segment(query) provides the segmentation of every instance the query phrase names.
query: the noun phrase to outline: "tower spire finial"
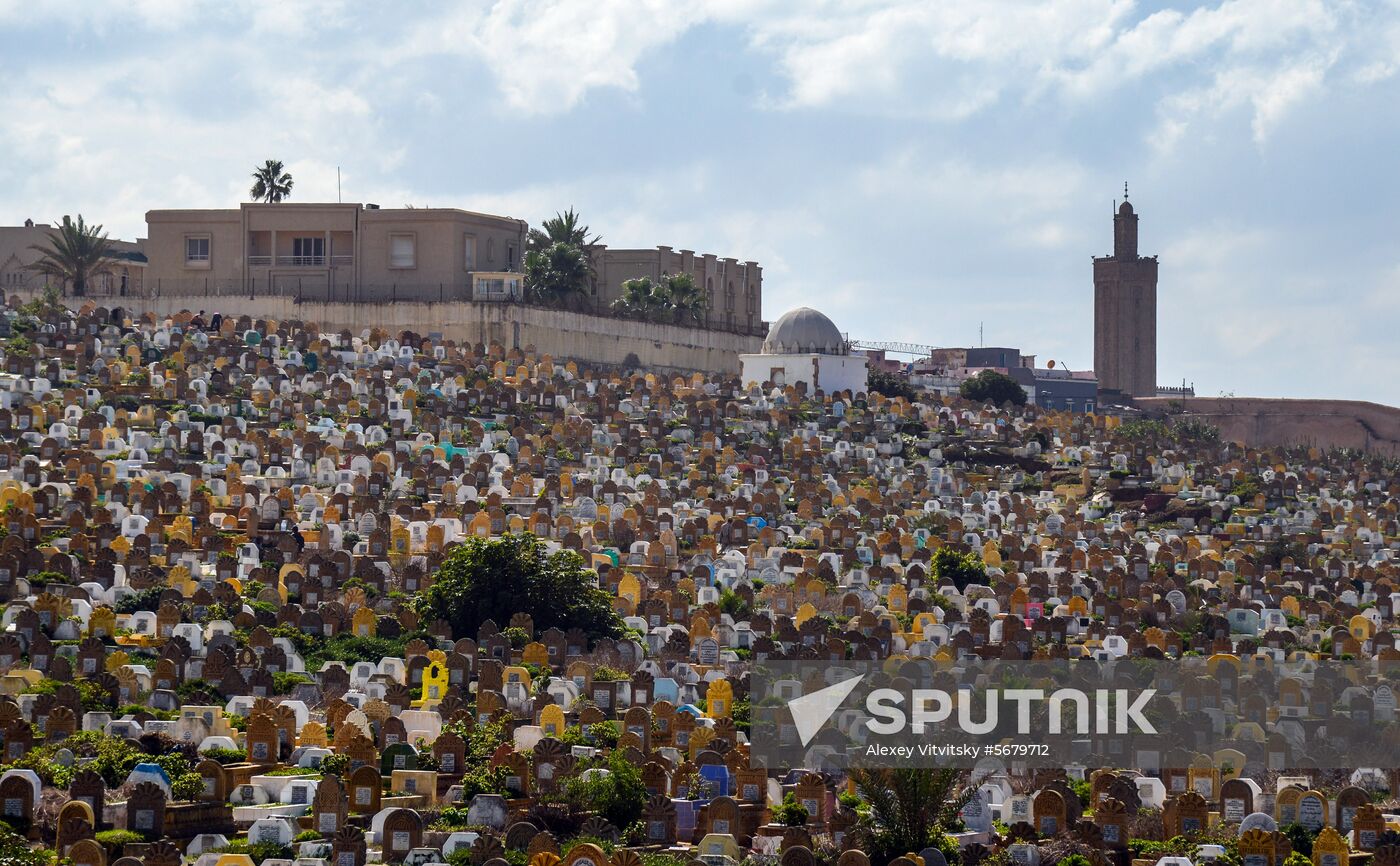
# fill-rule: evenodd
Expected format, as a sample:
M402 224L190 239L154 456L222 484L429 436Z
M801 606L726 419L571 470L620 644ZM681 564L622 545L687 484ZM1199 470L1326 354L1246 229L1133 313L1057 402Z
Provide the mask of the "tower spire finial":
M1128 183L1125 179L1124 186L1124 201L1128 200L1129 196L1128 189Z

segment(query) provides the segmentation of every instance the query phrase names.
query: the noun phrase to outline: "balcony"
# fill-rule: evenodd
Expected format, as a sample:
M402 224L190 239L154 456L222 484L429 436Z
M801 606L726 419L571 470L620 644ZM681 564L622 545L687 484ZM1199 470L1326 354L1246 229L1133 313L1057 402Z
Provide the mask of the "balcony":
M271 267L274 263L279 267L339 267L353 264L354 255L348 254L342 255L280 255L275 257L267 255L250 255L245 258L249 267Z

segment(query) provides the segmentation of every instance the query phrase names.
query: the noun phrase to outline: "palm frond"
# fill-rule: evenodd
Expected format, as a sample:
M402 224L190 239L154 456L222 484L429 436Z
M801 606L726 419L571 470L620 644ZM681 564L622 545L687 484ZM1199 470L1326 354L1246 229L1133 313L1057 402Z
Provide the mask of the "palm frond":
M112 272L114 244L103 231L102 225L88 225L80 213L76 221L64 217L55 233L49 237L47 245L35 244L29 247L40 254L40 258L26 267L59 282L60 286L72 284L75 296L85 294L87 284L92 277Z

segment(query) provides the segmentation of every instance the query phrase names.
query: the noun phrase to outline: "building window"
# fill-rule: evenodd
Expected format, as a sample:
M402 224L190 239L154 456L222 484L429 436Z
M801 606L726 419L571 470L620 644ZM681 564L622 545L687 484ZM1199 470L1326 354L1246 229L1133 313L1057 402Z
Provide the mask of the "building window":
M324 264L325 249L324 244L324 237L298 237L293 239L293 265L320 265Z
M414 268L416 263L415 236L411 234L395 234L390 236L390 255L389 268Z
M185 240L186 250L186 260L187 266L208 266L210 259L210 236L187 236Z
M486 249L486 263L488 267L494 266L494 238L488 238Z
M476 269L476 240L475 236L469 234L465 236L464 249L464 269L468 271L472 271Z
M507 244L507 250L506 255L507 259L506 264L506 270L510 271L514 270L516 250L514 244Z

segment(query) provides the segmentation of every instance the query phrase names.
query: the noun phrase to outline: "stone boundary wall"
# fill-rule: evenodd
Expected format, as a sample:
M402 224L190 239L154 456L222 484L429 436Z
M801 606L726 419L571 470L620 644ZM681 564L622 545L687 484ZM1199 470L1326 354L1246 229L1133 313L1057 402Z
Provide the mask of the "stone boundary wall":
M1326 448L1352 448L1389 456L1400 456L1400 409L1370 402L1346 400L1228 397L1136 398L1133 404L1150 413L1194 418L1218 427L1223 439L1257 447L1302 445Z
M705 372L739 375L739 355L761 351L762 338L723 331L645 322L518 304L465 301L429 302L402 301L391 304L297 301L294 297L214 298L203 295L171 295L152 298L118 297L64 298L71 307L87 299L107 308L119 306L136 314L151 312L163 317L185 310L266 318L315 322L324 330L347 330L356 335L369 328L380 328L394 334L407 329L422 334L441 333L445 339L489 345L495 341L508 349L530 347L559 359L622 367L633 354L643 370L667 372Z

